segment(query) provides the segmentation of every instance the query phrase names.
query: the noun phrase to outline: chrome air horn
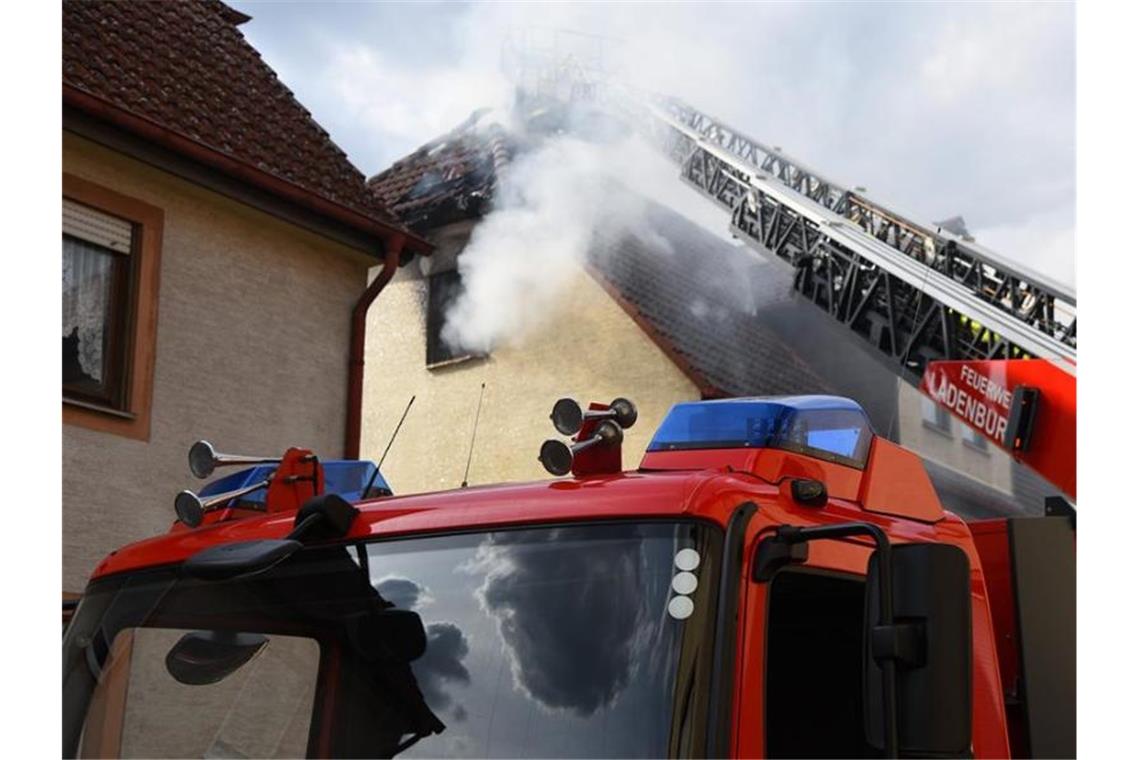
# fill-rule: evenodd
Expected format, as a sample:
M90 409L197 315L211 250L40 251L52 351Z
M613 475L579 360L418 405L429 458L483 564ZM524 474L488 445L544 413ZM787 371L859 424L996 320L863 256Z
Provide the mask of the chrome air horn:
M571 445L556 439L549 439L542 444L539 458L545 469L552 475L561 476L571 472L575 455L581 451L598 445L619 446L623 438L622 430L616 422L607 419L599 423L591 437Z
M260 457L217 453L208 441L198 440L190 449L188 457L191 473L199 478L208 478L219 466L273 464L277 465L270 473L261 475L261 480L224 493L202 496L190 490L181 491L175 498L175 510L179 521L192 528L202 525L204 515L238 498L262 489L269 488L265 505L251 505L252 509L268 512L299 508L305 500L324 491L324 472L316 455L310 449L288 448L282 457ZM270 485L281 483L281 488Z
M576 442L571 444L555 439L545 441L541 446L539 460L550 475L563 476L575 468L575 458L578 453L594 447L611 450L616 456L589 457L590 463L579 463L580 473L611 471L615 467L620 471L620 446L624 437L623 430L629 428L636 422L638 415L637 409L632 401L618 397L607 406L592 404L593 408L586 410L573 398L561 398L554 405L549 417L557 431L565 435L575 436Z
M576 435L588 419L612 419L623 429L628 429L636 422L638 414L636 407L632 401L619 397L612 401L608 409L584 411L578 402L571 398L561 398L554 405L550 417L557 431L565 435Z
M209 477L218 466L278 463L282 460L279 456L272 458L218 453L208 441L198 440L189 450L189 464L192 474L198 478L203 479Z
M270 486L271 479L268 478L260 482L227 492L211 496L204 500L191 490L183 490L175 498L175 510L179 520L186 525L192 528L200 526L205 513L227 503L231 500Z

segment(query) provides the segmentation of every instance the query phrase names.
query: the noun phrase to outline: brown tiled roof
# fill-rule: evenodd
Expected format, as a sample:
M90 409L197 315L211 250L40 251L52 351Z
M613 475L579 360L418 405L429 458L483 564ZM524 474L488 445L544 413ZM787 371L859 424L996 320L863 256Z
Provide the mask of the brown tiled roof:
M785 343L769 323L761 308L789 297L782 278L771 277L774 267L753 266L754 253L727 243L669 209L646 200L645 222L656 234L650 236L612 228L595 234L588 261L628 311L632 308L640 322L683 370L687 371L705 395L727 397L837 393L838 387L820 376L797 351Z
M244 165L384 224L394 224L395 216L365 188L364 178L237 29L248 17L216 0L180 2L108 2L104 0L65 0L63 7L63 80L66 96L70 87Z
M397 215L399 219L413 229L420 230L437 227L448 222L479 215L486 210L497 186L499 176L514 154L516 146L505 130L497 124L480 124L486 111L476 111L466 121L450 132L426 144L413 153L368 180L368 186L375 196Z

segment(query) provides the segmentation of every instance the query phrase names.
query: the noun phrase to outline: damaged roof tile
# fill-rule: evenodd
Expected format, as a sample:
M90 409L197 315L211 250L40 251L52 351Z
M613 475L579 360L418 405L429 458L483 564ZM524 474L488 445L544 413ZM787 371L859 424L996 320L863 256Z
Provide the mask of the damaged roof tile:
M513 156L517 146L504 129L497 124L480 125L486 111L476 111L463 123L447 134L426 144L367 181L367 185L374 195L397 215L402 222L415 230L421 231L462 219L478 216L488 210L501 174Z

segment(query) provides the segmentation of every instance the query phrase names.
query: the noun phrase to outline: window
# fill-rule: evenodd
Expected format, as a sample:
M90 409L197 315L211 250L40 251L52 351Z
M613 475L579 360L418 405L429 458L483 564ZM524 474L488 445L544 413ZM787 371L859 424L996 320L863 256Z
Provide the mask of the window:
M159 209L65 173L62 222L62 394L64 405L64 422L145 440L149 437L149 415L154 358L159 257L163 214Z
M964 423L960 423L962 441L966 446L981 453L988 453L988 440L985 435Z
M65 198L63 202L62 275L62 358L63 392L69 398L91 402L114 409L124 409L124 387L128 374L126 344L131 309L132 273L135 258L132 254L133 226L129 221L117 218Z
M428 278L428 295L426 329L427 340L426 353L426 363L428 367L443 366L482 356L482 354L452 348L443 338L442 334L448 311L462 291L462 282L459 271L457 269L431 274Z
M863 626L865 582L860 578L800 570L784 570L774 577L769 590L765 712L766 757L857 758L876 756L865 740L863 717Z
M951 435L951 419L949 411L945 408L937 404L929 398L922 397L922 417L924 426L947 435Z

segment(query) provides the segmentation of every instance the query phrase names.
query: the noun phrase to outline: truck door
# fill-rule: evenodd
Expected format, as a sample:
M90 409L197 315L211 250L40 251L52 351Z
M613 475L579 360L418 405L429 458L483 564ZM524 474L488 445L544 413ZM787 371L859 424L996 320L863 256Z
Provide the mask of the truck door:
M866 743L863 725L862 651L866 567L873 547L859 538L813 541L806 562L781 568L768 583L751 581L751 561L760 538L770 533L775 524L758 516L754 523L745 570L744 610L742 617L735 741L737 757L873 757L879 754Z

